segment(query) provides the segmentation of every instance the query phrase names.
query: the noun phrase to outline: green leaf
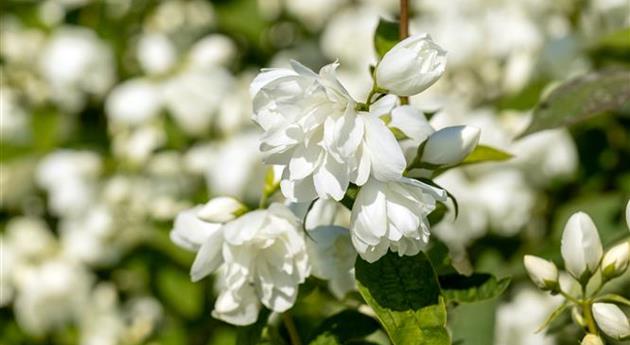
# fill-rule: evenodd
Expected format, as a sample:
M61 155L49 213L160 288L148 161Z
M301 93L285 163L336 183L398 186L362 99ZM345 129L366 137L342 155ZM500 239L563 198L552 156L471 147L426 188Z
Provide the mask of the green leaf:
M399 39L399 22L388 21L382 18L381 18L375 31L374 36L374 46L379 59L383 57L392 47L398 43Z
M339 345L344 344L349 341L357 341L373 333L379 329L379 323L372 318L355 310L345 310L328 318L321 323L313 333L314 335L309 343L311 345Z
M263 307L260 311L257 320L254 324L243 327L239 327L237 332L236 345L258 345L261 339L262 334L263 330L267 324L269 316L271 313L269 309Z
M630 70L609 70L600 72L594 72L569 80L550 93L543 101L538 104L534 110L532 123L519 137L525 136L542 130L571 125L578 122L602 113L630 106Z
M492 274L476 273L470 276L466 276L457 274L449 274L440 276L439 279L443 294L450 301L461 303L468 303L491 299L500 295L506 290L510 283L511 278L504 278L498 281Z
M475 149L464 159L460 165L465 165L481 163L488 162L492 162L503 161L511 159L513 156L512 154L508 153L490 146L482 145L477 145Z
M359 291L365 300L374 310L394 345L443 345L450 344L450 338L446 329L446 322L447 318L444 300L441 296L436 274L427 256L422 252L414 256L401 256L389 251L385 256L370 264L359 257L355 265L357 283Z
M606 294L595 299L596 302L611 302L621 304L623 304L627 306L630 306L630 300L622 296L615 294Z
M356 198L360 189L360 187L352 183L350 183L343 198L340 202L349 210L352 210L353 205Z

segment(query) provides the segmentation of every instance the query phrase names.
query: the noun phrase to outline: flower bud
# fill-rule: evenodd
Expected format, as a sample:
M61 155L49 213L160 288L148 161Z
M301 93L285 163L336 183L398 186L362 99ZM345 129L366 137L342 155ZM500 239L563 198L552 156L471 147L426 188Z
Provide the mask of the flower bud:
M472 126L454 126L441 129L432 134L427 140L425 144L421 159L422 162L437 165L454 165L464 160L477 145L480 135L480 129Z
M604 344L601 338L598 336L594 334L587 334L583 339L581 343L581 345L604 345Z
M630 337L630 322L627 317L617 305L608 303L594 303L592 307L593 315L598 326L604 333L612 338L619 340Z
M525 255L524 260L524 264L531 279L538 287L544 290L553 290L557 288L558 284L558 270L554 263L532 255Z
M577 279L584 284L599 265L602 256L603 250L597 229L591 218L585 213L581 212L577 212L570 217L565 226L562 237L561 249L561 253L564 260L566 269Z
M425 33L411 36L401 41L385 54L376 67L375 76L378 87L388 90L391 93L400 96L410 96L420 93L438 80L444 72L446 64L446 53L443 49L433 42L429 35Z
M207 202L197 213L197 216L204 221L215 223L224 223L234 219L246 211L246 207L236 199L229 197L216 197Z
M624 273L628 267L630 259L630 242L625 242L615 246L607 251L602 260L601 266L602 270L603 278L607 280L617 277Z

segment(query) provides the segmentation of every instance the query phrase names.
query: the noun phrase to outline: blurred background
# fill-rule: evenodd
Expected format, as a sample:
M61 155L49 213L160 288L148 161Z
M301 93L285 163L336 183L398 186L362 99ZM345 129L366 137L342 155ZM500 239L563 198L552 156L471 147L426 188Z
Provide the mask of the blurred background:
M250 120L249 84L260 68L286 66L293 58L314 69L339 59L339 77L356 100L363 100L371 87L368 66L376 61L371 37L380 17L395 18L399 9L397 0L167 0L58 0L30 1L4 0L1 4L0 43L0 169L0 344L71 344L94 345L123 344L234 344L236 329L209 316L216 294L211 279L192 284L187 274L194 255L172 245L168 234L175 214L216 195L230 195L256 206L265 172L258 151L258 130ZM411 33L426 32L448 52L447 72L436 85L410 101L430 116L435 128L466 123L482 128L481 143L501 148L517 156L508 162L449 171L437 180L457 197L461 211L456 221L451 213L434 230L435 236L449 247L452 256L476 270L514 278L508 293L496 300L460 306L448 315L453 337L462 344L534 345L575 344L578 332L566 318L557 321L549 334L533 333L559 301L538 292L526 278L521 259L526 252L559 261L559 237L569 214L580 209L592 215L606 246L628 234L621 214L630 195L630 112L604 115L567 129L550 130L514 140L530 121L530 110L549 88L561 81L593 70L630 65L630 3L626 0L411 0ZM300 332L306 336L324 317L361 299L353 291L339 301L324 283L311 279L306 283L293 313ZM617 279L616 291L630 291L630 278ZM386 337L375 336L374 342L386 344Z

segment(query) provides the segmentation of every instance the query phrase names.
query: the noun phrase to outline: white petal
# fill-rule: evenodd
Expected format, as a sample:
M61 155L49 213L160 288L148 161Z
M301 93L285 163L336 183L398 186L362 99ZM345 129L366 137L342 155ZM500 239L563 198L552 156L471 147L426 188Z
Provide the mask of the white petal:
M384 181L396 180L400 178L406 166L406 162L401 148L391 132L380 119L371 117L365 117L364 120L366 125L365 142L371 158L371 163L372 175L379 180Z
M331 197L338 201L342 199L349 184L349 178L346 166L343 164L336 161L332 157L328 156L324 164L314 173L313 178L314 185L318 195L324 198Z
M197 253L190 272L192 281L195 282L200 280L214 271L223 263L223 258L221 254L221 251L223 243L222 231L215 231L212 235L208 237Z

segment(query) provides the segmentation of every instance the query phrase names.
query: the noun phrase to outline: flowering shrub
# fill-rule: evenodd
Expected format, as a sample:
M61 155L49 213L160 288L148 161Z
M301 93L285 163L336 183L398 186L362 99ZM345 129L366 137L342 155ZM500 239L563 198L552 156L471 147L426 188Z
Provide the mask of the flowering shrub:
M0 224L0 344L279 344L411 344L525 345L624 344L629 341L630 242L624 221L630 223L630 179L630 86L627 2L612 0L585 3L477 0L452 2L348 0L197 0L137 1L48 0L37 2L6 0L0 17Z

